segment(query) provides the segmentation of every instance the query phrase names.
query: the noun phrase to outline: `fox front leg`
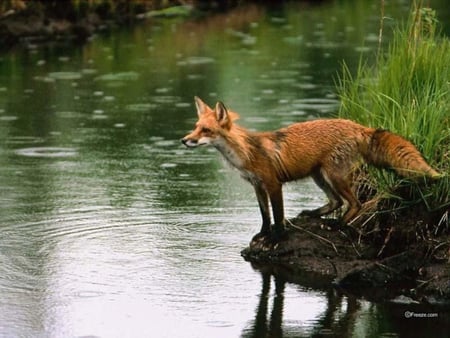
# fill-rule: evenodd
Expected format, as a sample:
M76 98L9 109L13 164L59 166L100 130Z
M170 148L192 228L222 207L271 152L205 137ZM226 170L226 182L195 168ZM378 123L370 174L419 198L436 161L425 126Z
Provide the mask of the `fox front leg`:
M269 206L269 197L266 191L261 184L255 184L254 187L259 206L262 218L262 226L260 232L254 237L262 237L266 236L270 234L270 226L271 220Z
M274 225L271 236L275 240L279 240L284 233L285 229L284 207L283 200L282 192L282 188L281 184L275 186L270 189L269 194L270 200L272 207L272 211L274 219Z

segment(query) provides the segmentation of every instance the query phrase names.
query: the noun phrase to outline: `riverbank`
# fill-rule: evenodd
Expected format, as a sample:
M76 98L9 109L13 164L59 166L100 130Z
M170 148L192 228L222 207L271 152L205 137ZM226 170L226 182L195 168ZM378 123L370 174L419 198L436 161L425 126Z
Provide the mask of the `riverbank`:
M395 27L393 38L385 52L379 48L376 65L368 66L362 61L355 75L345 68L338 89L341 101L340 117L347 118L372 127L387 129L411 140L432 166L440 172L439 178L434 180L422 178L403 178L387 170L366 167L353 171L351 179L358 198L363 205L360 213L350 226L339 228L329 227L330 220L300 217L292 220L285 238L273 246L270 241L251 242L248 248L242 251L243 257L254 264L273 264L286 267L295 274L313 274L326 279L328 283L348 292L372 300L394 299L398 297L414 302L450 306L450 228L449 224L450 202L449 160L450 156L449 93L448 89L450 45L448 38L439 36L435 12L429 8L414 7L411 11L410 20L405 27ZM404 160L401 148L399 160ZM378 39L382 39L383 25Z
M2 5L0 9L0 43L1 49L5 50L21 43L27 44L50 41L67 41L83 42L92 37L94 33L111 29L116 26L131 25L141 21L152 15L176 15L189 14L193 6L188 5L172 7L172 2L167 2L168 8L160 9L157 2L153 1L122 2L116 1L91 2L63 1L43 2L39 1L14 1Z
M313 279L324 287L335 287L347 293L365 298L372 301L379 301L400 299L404 302L419 303L450 307L450 275L449 252L450 235L446 234L425 240L417 240L414 234L417 228L411 225L409 220L398 219L397 224L365 233L364 228L352 227L348 226L340 229L332 229L326 225L326 220L306 217L300 217L292 220L284 238L273 247L266 242L252 242L241 253L245 260L251 262L254 267L267 270L271 266L272 273L286 279Z
M89 1L41 1L37 0L29 1L14 0L0 4L0 50L6 50L20 43L29 44L51 41L72 41L81 43L92 37L95 33L109 30L115 27L133 25L148 20L159 18L190 17L197 17L216 12L222 12L237 6L242 3L234 0L208 1L195 0L189 1L170 0L166 1L156 1L144 0L127 2L114 0L93 2Z

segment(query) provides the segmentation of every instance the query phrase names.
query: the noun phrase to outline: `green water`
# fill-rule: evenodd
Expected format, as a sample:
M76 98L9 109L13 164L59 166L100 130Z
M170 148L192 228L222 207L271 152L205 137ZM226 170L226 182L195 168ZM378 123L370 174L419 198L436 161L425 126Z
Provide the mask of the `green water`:
M260 228L260 216L252 189L210 149L186 150L179 141L195 124L194 94L213 106L218 99L241 115L240 124L256 130L275 129L293 122L329 115L336 111L339 104L333 85L343 60L354 69L361 53L372 60L378 47L378 1L336 1L313 6L295 3L275 8L250 6L227 13L196 20L176 19L154 20L132 28L123 28L97 36L83 46L59 44L35 45L31 42L0 57L0 337L282 337L336 336L343 337L424 337L430 330L435 337L446 336L449 324L448 313L438 312L432 319L405 318L405 311L429 311L401 304L379 304L337 294L309 275L296 284L287 277L273 277L249 266L238 254ZM325 198L309 179L285 187L286 215L293 216L303 209L320 206ZM386 4L386 35L389 27L406 16L407 3ZM446 15L446 1L440 1L442 15Z

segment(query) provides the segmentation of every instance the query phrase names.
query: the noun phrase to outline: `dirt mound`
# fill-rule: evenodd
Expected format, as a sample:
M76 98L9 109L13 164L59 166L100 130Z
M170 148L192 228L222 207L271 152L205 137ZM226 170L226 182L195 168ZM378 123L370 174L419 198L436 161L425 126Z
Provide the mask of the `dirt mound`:
M436 304L450 305L450 236L447 234L425 237L416 234L420 225L413 226L399 223L395 226L376 228L370 230L347 226L338 228L329 226L329 221L317 218L299 217L291 220L289 228L280 240L274 244L267 238L252 241L241 253L245 260L252 262L256 267L261 269L269 265L275 267L274 272L299 274L316 276L319 284L327 283L350 293L372 300L392 299L401 295L409 297L411 300Z

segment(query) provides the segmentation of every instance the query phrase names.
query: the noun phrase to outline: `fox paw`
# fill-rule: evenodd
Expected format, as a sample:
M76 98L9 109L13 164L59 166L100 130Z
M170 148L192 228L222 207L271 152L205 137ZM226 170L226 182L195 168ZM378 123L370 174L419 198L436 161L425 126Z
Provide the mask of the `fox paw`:
M275 232L267 233L259 233L253 237L250 243L250 248L265 251L269 251L277 249L279 245L279 243L287 238L287 232L283 231L282 233Z
M250 242L250 247L260 246L264 246L264 244L270 240L271 236L272 235L268 232L260 232L254 236Z
M320 215L314 210L302 210L297 216L297 218L306 217L316 218L320 218Z
M333 231L334 230L338 230L345 226L346 224L339 219L335 219L329 218L331 219L323 219L323 223L322 223L321 227L327 230Z

